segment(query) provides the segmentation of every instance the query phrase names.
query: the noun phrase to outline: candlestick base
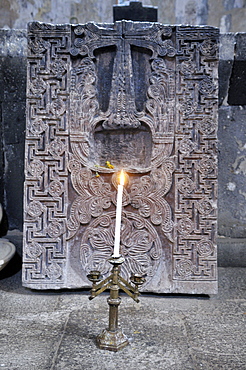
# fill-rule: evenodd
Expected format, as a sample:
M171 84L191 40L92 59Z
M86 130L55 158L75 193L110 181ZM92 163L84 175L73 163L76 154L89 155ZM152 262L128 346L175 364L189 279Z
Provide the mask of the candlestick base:
M123 333L122 329L119 328L115 331L109 331L108 329L104 329L101 334L97 336L97 343L99 348L105 350L113 351L116 352L123 348L129 344L129 341L125 334Z

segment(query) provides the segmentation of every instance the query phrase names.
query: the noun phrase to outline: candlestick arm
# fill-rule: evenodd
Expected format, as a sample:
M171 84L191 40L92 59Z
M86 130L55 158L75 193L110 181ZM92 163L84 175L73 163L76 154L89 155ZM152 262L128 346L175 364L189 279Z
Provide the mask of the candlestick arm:
M136 293L135 290L133 294L130 290L128 290L126 286L125 286L119 282L118 281L118 285L121 290L122 290L135 301L138 303L139 303L139 299L137 298L139 294L140 293Z
M91 300L96 297L107 289L110 288L110 284L112 280L112 274L108 277L99 283L97 284L91 280L91 274L90 274L86 276L89 280L93 282L91 292L91 294L89 298Z
M100 279L100 271L91 271L91 273L87 275L88 279L93 282L92 288L91 290L91 294L89 298L91 300L99 295L107 289L110 289L112 283L116 285L135 301L138 303L139 301L138 297L140 293L138 289L138 286L143 284L145 281L144 277L143 277L138 274L133 274L130 279L134 286L124 279L119 273L119 266L124 262L124 258L122 256L116 257L112 256L109 261L113 266L112 273L106 278L102 282L97 283Z

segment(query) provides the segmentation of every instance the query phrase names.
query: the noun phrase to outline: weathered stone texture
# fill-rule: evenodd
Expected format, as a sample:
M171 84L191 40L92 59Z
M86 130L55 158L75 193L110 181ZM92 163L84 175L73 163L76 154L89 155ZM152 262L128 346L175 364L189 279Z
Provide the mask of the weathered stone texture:
M228 105L246 105L246 33L239 33L235 35L235 55L230 81L230 86L228 94Z
M25 121L26 89L26 32L20 30L14 31L0 30L0 74L2 85L0 91L1 119L1 153L0 170L1 174L0 197L0 201L6 209L9 221L10 228L15 228L22 229L23 218L22 215L23 185L24 177L24 143Z
M211 27L168 26L157 23L147 23L124 21L113 24L53 25L35 22L29 25L29 46L27 92L27 122L26 131L23 276L23 285L38 289L84 287L89 285L86 275L93 269L99 269L105 276L109 271L108 259L113 251L117 174L122 167L125 171L127 179L124 187L121 250L126 259L121 272L127 280L132 272L146 275L145 291L196 293L215 293L217 289L216 255L217 183L217 104L218 82L217 70L218 60L218 29ZM105 166L106 159L113 163L114 169Z
M1 60L0 70L2 85L0 90L1 112L4 112L8 133L10 124L14 129L13 137L17 137L15 131L19 132L17 136L19 141L21 138L20 151L17 151L17 144L13 145L12 144L5 148L5 153L3 152L4 138L4 127L2 123L0 129L1 133L0 156L0 199L7 211L8 216L11 229L15 228L22 229L22 204L23 164L19 153L23 153L24 141L22 133L25 123L24 108L25 104L26 66L26 57L27 50L26 31L14 30L1 30L1 45L0 52ZM244 259L236 258L241 252L243 239L238 245L239 236L242 236L242 230L246 228L246 221L245 216L237 214L237 220L232 216L237 208L238 204L241 204L243 200L242 194L246 193L245 186L246 180L242 181L242 173L236 173L229 170L237 156L237 152L241 153L241 150L236 146L229 143L234 140L232 130L229 135L227 133L230 126L226 111L233 112L228 105L228 92L230 85L230 79L234 58L235 43L238 38L235 34L222 34L220 38L219 92L219 101L222 105L219 109L219 209L218 217L219 227L219 234L223 236L228 235L228 238L233 236L237 239L231 241L234 251L234 262L232 252L230 255L230 261L227 259L228 253L219 253L219 261L220 265L228 264L235 265L245 265ZM233 120L237 120L231 122L237 133L237 139L245 143L245 131L244 108L235 107L236 115L233 113ZM5 102L10 102L13 97L16 109L18 106L20 109L19 113L15 112L8 106L9 112L6 111ZM219 243L224 252L228 250L229 241L221 238ZM226 188L229 182L235 183L236 187L229 185L230 191ZM11 113L19 117L18 121L10 117ZM228 205L233 212L226 212ZM227 129L222 129L225 120ZM12 177L11 184L6 178L10 179L10 173ZM246 34L240 34L241 40ZM230 152L226 152L229 144ZM227 171L226 165L230 165ZM222 175L225 171L227 176ZM246 84L241 80L242 85ZM233 174L233 181L230 180ZM237 230L237 225L241 226ZM238 176L241 180L237 180Z
M167 295L142 295L138 304L129 297L123 294L119 315L119 322L125 333L131 340L131 344L121 351L115 353L99 350L95 344L98 333L108 324L108 314L107 293L101 295L92 301L88 301L88 292L82 291L44 293L31 291L21 286L20 274L13 275L12 266L8 265L1 273L9 273L9 277L0 279L1 329L1 337L0 356L3 369L34 370L86 370L140 369L147 370L240 370L245 369L246 357L246 336L245 325L246 289L245 268L219 268L219 291L217 295L209 297L198 297Z
M241 254L243 243L245 246L246 214L246 165L245 161L246 149L245 139L246 135L245 116L246 94L245 88L246 82L245 64L246 58L246 33L233 34L221 35L220 58L220 97L219 99L221 106L219 110L219 130L218 134L219 140L219 168L218 219L218 229L219 235L227 238L225 241L222 237L220 240L221 247L224 251L228 250L229 241L228 238L232 238L231 243L235 256L234 261L232 254L228 251L227 257L229 254L231 258L226 260L221 254L221 257L226 265L231 264L237 264L239 260L238 256ZM245 265L245 259L241 258L241 265ZM238 238L242 238L240 242Z
M208 12L208 1L206 0L176 0L176 7L175 11L176 19L176 23L190 24L195 25L195 24L202 25L207 24Z
M207 23L215 26L220 27L220 33L237 32L245 32L245 26L246 6L245 1L237 0L228 1L222 0L208 0L208 14ZM228 5L230 1L230 7Z
M245 133L245 128L246 112L245 107L238 106L232 107L225 106L220 108L220 122L218 135L219 139L219 181L220 185L219 190L219 234L225 236L235 238L246 238L246 230L245 226L246 220L246 209L245 205L246 193L246 156Z
M230 87L230 81L232 70L235 52L235 45L236 41L235 38L235 34L231 33L226 34L221 34L220 37L219 61L219 105L222 105L223 103L227 104L229 87Z
M1 7L0 28L26 28L27 23L34 20L53 23L86 23L91 21L111 23L113 20L113 6L117 2L114 0L85 0L81 1L77 0L31 0L2 0ZM158 21L164 24L188 24L197 25L206 24L220 28L222 33L229 32L245 32L246 5L244 0L240 0L151 0L142 0L144 6L154 6L158 7ZM124 2L119 0L119 4Z
M218 236L217 240L218 246L218 264L219 266L228 267L246 267L246 255L245 250L246 242L246 238L228 237L222 236ZM231 225L228 225L228 230L230 226Z

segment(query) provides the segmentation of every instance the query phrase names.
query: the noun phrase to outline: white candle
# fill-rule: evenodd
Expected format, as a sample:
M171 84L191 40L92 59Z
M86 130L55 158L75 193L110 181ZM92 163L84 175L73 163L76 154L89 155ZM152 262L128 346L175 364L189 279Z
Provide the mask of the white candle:
M120 177L120 182L118 186L117 198L116 213L115 233L114 250L113 257L119 257L120 255L119 251L120 245L120 239L121 225L122 205L123 192L124 182L124 174L123 170L121 170Z

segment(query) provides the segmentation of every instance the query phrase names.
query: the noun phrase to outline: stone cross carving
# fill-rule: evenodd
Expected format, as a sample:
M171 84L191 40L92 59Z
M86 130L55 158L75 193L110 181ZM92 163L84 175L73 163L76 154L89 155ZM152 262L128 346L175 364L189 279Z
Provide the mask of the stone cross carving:
M142 290L157 292L203 293L211 294L217 291L216 250L215 240L216 232L217 167L216 162L218 29L211 27L169 26L157 23L120 21L113 24L53 25L35 22L29 24L29 40L25 179L23 277L23 285L37 289L77 288L90 286L86 276L91 269L100 269L105 276L111 268L108 259L113 251L117 178L117 172L123 167L127 174L127 182L124 188L121 248L125 261L122 267L122 275L127 279L131 273L144 274L147 278ZM108 160L114 167L105 165Z

